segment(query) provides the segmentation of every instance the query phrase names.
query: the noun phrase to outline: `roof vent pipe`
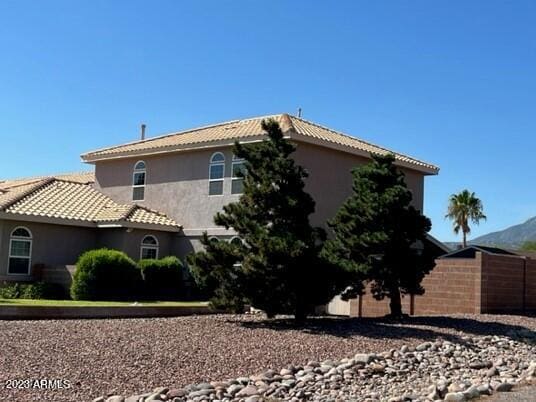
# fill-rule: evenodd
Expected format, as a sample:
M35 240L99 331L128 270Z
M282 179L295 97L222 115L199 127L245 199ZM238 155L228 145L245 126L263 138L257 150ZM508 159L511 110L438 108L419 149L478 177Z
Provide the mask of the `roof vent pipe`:
M145 132L146 126L145 124L141 124L141 140L145 140Z
M298 108L297 117L300 118L301 118L302 114L302 109L300 108Z

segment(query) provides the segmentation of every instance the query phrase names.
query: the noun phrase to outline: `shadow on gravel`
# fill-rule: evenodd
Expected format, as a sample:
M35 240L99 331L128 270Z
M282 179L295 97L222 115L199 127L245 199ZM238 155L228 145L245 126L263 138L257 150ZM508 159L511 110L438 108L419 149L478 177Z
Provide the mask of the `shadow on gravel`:
M440 338L453 342L464 343L462 337L469 335L483 336L488 335L497 335L514 336L520 341L528 342L533 344L536 334L524 326L507 324L493 321L488 322L467 318L432 316L415 316L400 320L395 320L384 318L351 318L329 317L312 318L303 324L297 324L291 319L283 318L270 320L250 321L239 321L229 320L227 321L246 328L259 329L269 329L277 331L301 331L313 334L334 336L344 338L349 338L353 336L359 336L373 338L402 339L407 338L420 339L424 341L431 341ZM463 332L463 334L452 333L452 330ZM528 337L518 335L525 334L529 333Z

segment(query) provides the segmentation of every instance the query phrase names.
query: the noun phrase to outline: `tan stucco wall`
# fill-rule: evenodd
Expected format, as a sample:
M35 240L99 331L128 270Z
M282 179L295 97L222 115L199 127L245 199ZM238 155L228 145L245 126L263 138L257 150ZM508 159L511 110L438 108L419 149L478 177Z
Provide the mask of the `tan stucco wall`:
M312 195L316 202L316 211L312 218L312 223L316 225L324 225L326 221L332 219L343 202L352 194L352 177L351 172L354 167L367 163L371 160L362 157L309 144L299 144L294 155L296 162L304 167L310 175L306 181L306 190ZM424 176L418 172L402 169L406 176L406 182L413 195L413 204L417 209L422 210L423 200L423 190Z
M213 217L224 205L237 200L238 196L230 194L231 180L231 163L232 153L230 147L216 149L191 151L172 154L155 155L143 158L147 166L145 200L138 203L166 213L182 225L186 232L193 230L206 230L210 233L216 233ZM331 219L341 204L351 194L351 169L357 165L366 163L368 159L347 153L309 144L300 143L294 156L297 162L306 168L310 174L306 187L316 201L316 212L312 220L315 225L324 225L327 219ZM134 164L142 158L129 158L119 160L96 162L96 187L116 201L126 203L132 202L132 175ZM208 177L210 156L217 151L223 152L226 157L224 196L208 196ZM422 211L424 176L420 173L405 169L406 181L414 196L414 205Z
M25 227L31 231L33 239L31 265L40 264L44 264L50 266L58 266L71 265L75 263L81 253L96 246L96 236L95 229L72 226L57 225L40 223L3 220L0 224L0 280L27 279L23 276L17 275L7 275L10 236L12 231L19 226Z
M198 229L203 230L216 227L213 221L213 216L225 205L238 199L237 195L231 195L231 161L232 155L231 148L215 149L147 157L143 158L147 165L146 179L145 200L137 203L163 212L172 217L186 229ZM137 158L96 163L96 187L116 201L124 203L132 203L132 190L131 185L134 164L139 160ZM223 152L226 158L224 189L224 196L208 196L208 183L209 161L212 154L217 151Z
M152 235L157 239L159 247L158 256L160 258L174 254L172 248L173 239L178 237L177 233L162 232L136 229L129 232L124 228L118 228L116 229L100 229L98 233L97 243L97 247L104 247L124 251L128 256L136 261L140 259L141 242L144 237L148 235Z
M38 264L43 264L48 267L63 267L75 264L81 254L88 250L104 247L124 251L128 256L137 261L140 257L141 242L144 236L152 235L157 238L159 245L159 258L175 254L174 245L180 234L175 233L136 229L129 232L124 228L102 229L52 224L4 220L0 220L0 280L29 280L32 276L12 275L7 275L10 235L15 228L21 226L30 230L32 234L32 241L31 266Z

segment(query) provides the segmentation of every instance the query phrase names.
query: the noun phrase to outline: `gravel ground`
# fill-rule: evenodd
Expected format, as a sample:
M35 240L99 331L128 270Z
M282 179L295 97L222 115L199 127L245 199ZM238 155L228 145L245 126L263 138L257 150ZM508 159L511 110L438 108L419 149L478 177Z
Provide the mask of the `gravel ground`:
M375 319L313 319L304 327L298 330L287 320L265 321L261 317L221 315L153 319L100 320L1 321L0 348L0 400L19 401L89 401L98 395L117 394L128 395L160 386L179 387L196 382L222 379L255 373L270 368L278 369L289 364L303 364L309 360L341 359L362 352L380 352L406 344L415 346L423 342L441 338L457 342L462 335L504 335L522 328L536 330L536 317L489 315L455 315L447 317L413 317L401 324ZM23 380L52 379L65 379L71 383L70 389L7 389L6 384L9 379Z

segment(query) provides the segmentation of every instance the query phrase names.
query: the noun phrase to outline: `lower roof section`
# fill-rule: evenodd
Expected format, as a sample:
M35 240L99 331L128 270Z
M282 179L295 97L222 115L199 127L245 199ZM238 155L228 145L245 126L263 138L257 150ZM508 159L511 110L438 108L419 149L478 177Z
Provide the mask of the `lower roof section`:
M81 174L79 175L64 175L26 179L4 181L0 182L0 218L12 220L34 221L38 222L100 228L109 227L143 228L164 231L177 232L181 231L181 226L176 222L163 213L135 204L120 204L98 191L93 186L92 174Z

